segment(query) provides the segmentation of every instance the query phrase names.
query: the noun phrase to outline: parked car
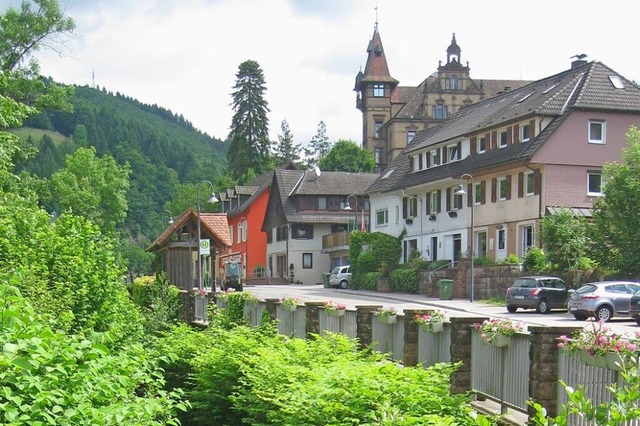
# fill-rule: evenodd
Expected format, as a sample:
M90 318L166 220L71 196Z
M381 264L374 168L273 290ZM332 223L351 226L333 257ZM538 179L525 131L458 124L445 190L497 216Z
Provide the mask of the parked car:
M350 280L351 276L350 265L344 265L342 266L338 266L334 268L331 274L330 279L330 285L335 286L345 289L349 287Z
M584 320L590 317L595 317L596 320L607 322L614 316L629 316L629 305L632 295L640 291L640 284L634 282L622 281L605 281L585 284L573 293L569 299L568 304L568 311L578 320Z
M506 296L506 305L508 312L513 313L519 308L528 309L536 309L537 312L544 314L548 313L552 309L566 309L567 302L569 291L567 286L563 280L557 277L545 276L526 276L517 278L511 287L507 289Z
M640 325L640 291L638 292L637 292L633 295L632 296L629 301L629 316L635 320L638 325Z

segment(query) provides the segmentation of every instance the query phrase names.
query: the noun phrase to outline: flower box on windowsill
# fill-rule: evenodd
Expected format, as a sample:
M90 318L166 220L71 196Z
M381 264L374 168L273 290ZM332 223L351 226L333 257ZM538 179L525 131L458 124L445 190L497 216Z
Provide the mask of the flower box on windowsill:
M379 315L378 317L378 321L382 324L395 324L397 321L397 315Z
M345 309L336 309L334 310L327 310L325 311L327 316L334 317L340 317L344 315L345 313Z
M436 214L430 214L429 219L429 221L435 221L437 217L436 218Z
M448 214L450 218L456 218L457 216L457 212L455 211L449 211Z

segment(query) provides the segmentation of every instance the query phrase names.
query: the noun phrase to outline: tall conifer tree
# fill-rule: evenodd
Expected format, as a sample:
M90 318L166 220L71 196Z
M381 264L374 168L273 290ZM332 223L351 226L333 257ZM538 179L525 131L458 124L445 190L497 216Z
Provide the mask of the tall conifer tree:
M252 60L248 60L240 64L236 77L235 90L232 94L232 106L234 111L229 138L230 142L228 157L231 175L241 183L246 183L250 176L262 174L270 168L271 162L269 153L270 143L268 136L268 120L267 115L269 111L268 104L264 97L266 89L264 75L258 63Z
M278 141L274 142L274 155L277 167L278 166L282 165L289 161L297 164L300 160L300 154L301 148L300 144L295 144L293 134L290 129L289 122L285 119L281 123L281 132L278 136Z

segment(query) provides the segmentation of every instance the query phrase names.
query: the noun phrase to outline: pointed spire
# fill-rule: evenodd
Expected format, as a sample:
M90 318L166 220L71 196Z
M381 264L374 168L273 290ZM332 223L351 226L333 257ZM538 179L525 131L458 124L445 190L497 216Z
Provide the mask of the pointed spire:
M392 83L394 86L398 84L397 80L391 77L387 63L380 35L377 28L377 21L376 23L376 27L367 48L368 56L363 77L360 81L365 82L371 82Z

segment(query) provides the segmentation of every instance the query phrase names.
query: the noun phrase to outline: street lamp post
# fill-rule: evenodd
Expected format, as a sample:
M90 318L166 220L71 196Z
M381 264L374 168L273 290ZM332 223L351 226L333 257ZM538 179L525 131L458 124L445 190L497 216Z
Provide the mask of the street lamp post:
M243 223L242 229L243 233L242 237L244 238L245 246L245 254L244 258L245 270L245 283L249 273L248 265L249 267L248 250L248 221L245 216L240 218L240 223Z
M202 183L207 183L211 189L211 195L207 201L210 203L215 203L219 200L215 197L213 185L210 181L206 180L198 182L197 189L197 241L198 245L197 250L197 271L198 289L201 290L203 289L202 274L202 261L200 253L201 245L201 233L200 204L200 200L199 189Z
M470 302L474 302L474 251L475 241L474 234L474 220L475 198L474 194L475 192L475 181L472 175L465 173L460 178L460 182L457 189L455 193L457 195L464 195L465 191L462 182L465 177L471 180L471 193L466 195L471 198L471 246L470 250L471 264L471 275L470 298Z
M161 214L161 218L162 228L163 230L165 225L164 218L164 214L166 211L169 215L169 220L167 223L170 225L174 223L174 218L173 220L172 213L168 210L164 210Z
M357 222L357 215L358 199L356 195L351 194L347 196L347 203L345 207L341 210L348 211L354 211L355 215L354 216L354 226L353 230L355 230ZM354 197L355 201L355 209L352 209L349 202L350 197Z

